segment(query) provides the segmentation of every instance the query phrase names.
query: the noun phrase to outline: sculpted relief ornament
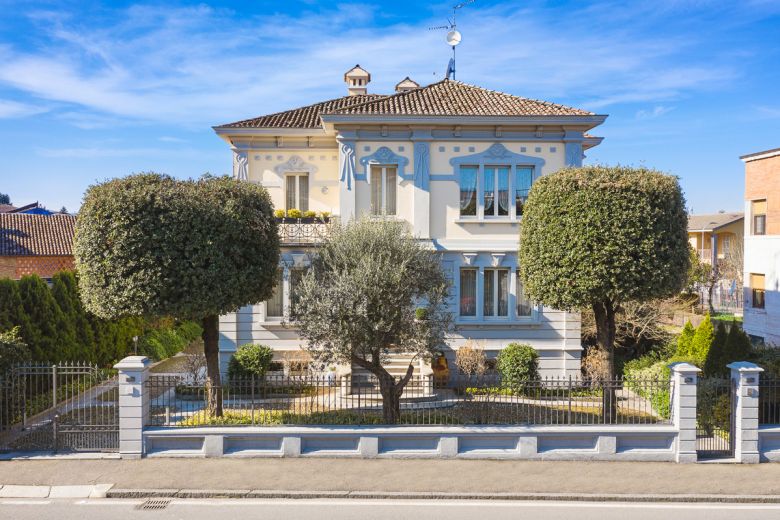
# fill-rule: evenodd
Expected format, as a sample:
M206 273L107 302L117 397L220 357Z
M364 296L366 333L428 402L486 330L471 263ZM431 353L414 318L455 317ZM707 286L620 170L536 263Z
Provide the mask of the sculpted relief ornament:
M240 152L234 151L234 179L241 181L248 181L248 157L246 152Z
M340 169L341 176L340 178L341 182L345 182L348 190L351 190L352 182L355 175L355 151L353 142L344 141L340 143Z

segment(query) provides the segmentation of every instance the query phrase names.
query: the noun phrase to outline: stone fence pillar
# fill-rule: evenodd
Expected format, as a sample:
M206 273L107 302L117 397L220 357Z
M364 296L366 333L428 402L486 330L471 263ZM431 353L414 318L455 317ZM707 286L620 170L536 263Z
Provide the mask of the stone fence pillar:
M121 458L135 459L143 457L143 429L149 417L149 397L144 387L148 375L149 359L144 356L127 356L113 367L118 370L119 410L119 451Z
M672 392L670 405L672 421L679 431L678 438L676 459L677 463L692 463L697 461L696 440L697 387L698 373L702 371L695 366L688 363L674 363L668 366L671 370L671 378Z
M735 458L739 463L758 463L760 458L758 443L759 381L760 374L764 369L753 363L747 362L735 362L728 365L731 370L731 378L734 382L735 390L733 411L734 415L733 420L734 429L732 433L733 437Z

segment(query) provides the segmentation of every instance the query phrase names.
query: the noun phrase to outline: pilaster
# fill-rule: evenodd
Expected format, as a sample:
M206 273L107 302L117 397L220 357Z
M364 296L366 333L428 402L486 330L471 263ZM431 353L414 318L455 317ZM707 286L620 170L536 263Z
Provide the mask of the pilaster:
M149 359L144 356L127 356L113 367L118 370L119 416L119 453L122 458L137 459L143 457L143 429L149 418L149 399L148 392L145 392L145 382L148 376Z
M760 458L758 442L759 384L760 374L764 369L750 362L735 362L728 365L731 370L731 379L735 382L733 433L735 459L741 463L758 463Z
M692 463L697 461L696 440L697 387L698 374L702 371L695 366L688 363L674 363L669 366L671 370L671 382L672 388L671 409L673 424L678 430L678 436L676 460L679 463Z

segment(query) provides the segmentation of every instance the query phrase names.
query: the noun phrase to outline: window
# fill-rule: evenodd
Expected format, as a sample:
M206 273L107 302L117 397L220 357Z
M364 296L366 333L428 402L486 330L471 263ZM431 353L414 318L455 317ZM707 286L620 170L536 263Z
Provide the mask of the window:
M396 215L396 195L397 175L395 166L383 166L375 165L371 167L370 175L371 191L371 215Z
M277 269L276 282L271 298L265 302L266 318L283 318L283 274L282 269Z
M484 275L483 298L483 314L486 318L495 316L500 317L508 315L508 285L509 271L506 269L484 269Z
M477 275L477 269L461 269L460 274L460 316L471 317L476 316Z
M478 166L463 166L460 170L460 216L477 216L477 195L476 190L477 186Z
M290 174L286 175L286 210L297 209L301 211L308 211L309 207L308 203L309 193L309 177L307 173L302 173L298 174Z
M752 235L766 235L766 220L767 200L757 200L751 202L752 226Z
M466 217L483 217L488 218L521 216L533 181L534 168L530 167L516 167L514 178L512 174L513 167L506 165L486 165L480 170L480 166L472 165L465 165L460 167L460 215ZM515 199L514 204L511 197Z
M752 295L752 307L758 309L764 309L765 305L765 274L750 274L750 283Z
M306 271L302 269L290 269L289 286L290 307L289 314L292 319L297 315L297 310L300 300L299 290L300 284Z
M516 312L518 317L530 317L532 314L532 302L526 297L519 270L517 270L516 275Z
M533 169L525 167L518 167L516 172L515 195L516 215L520 217L523 213L524 205L527 200L533 180Z

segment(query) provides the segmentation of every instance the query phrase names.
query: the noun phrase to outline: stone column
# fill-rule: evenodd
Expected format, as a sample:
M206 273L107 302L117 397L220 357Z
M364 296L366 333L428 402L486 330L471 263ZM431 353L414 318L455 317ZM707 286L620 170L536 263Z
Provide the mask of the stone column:
M677 463L692 463L697 461L696 440L697 385L698 373L702 371L695 366L688 363L674 363L669 366L671 373L672 394L671 399L671 415L674 425L678 430L678 438L676 459Z
M149 417L149 396L144 387L147 378L150 361L146 356L127 356L113 367L118 370L119 412L119 450L121 458L134 459L142 458L143 453L143 429Z
M760 458L758 443L759 382L760 376L764 369L753 363L747 362L735 362L728 365L731 370L731 378L734 382L735 390L733 411L734 415L732 422L733 426L732 439L734 446L735 459L741 463L758 463Z

